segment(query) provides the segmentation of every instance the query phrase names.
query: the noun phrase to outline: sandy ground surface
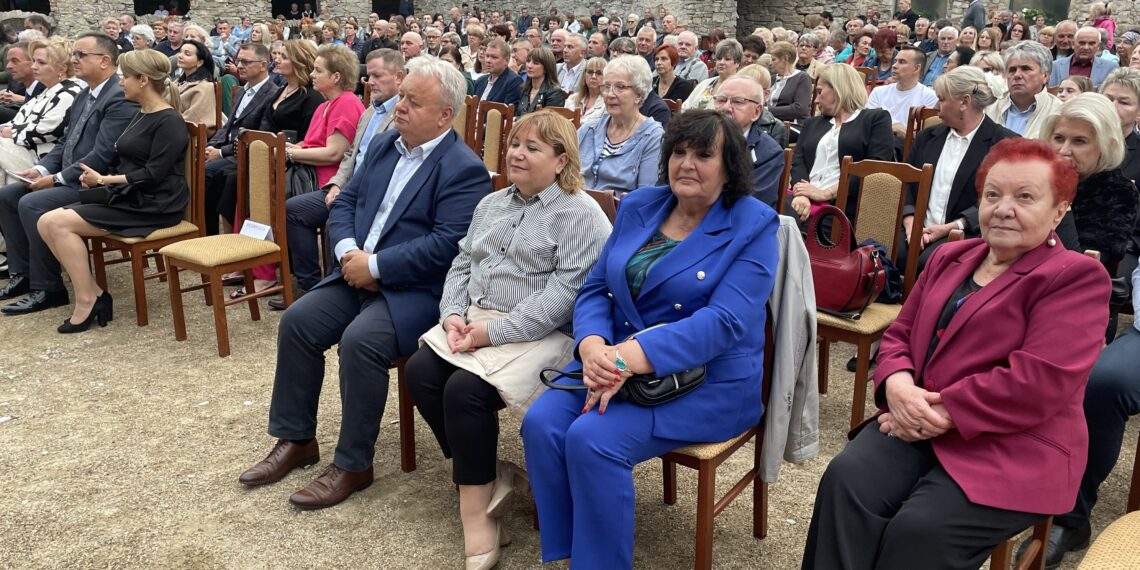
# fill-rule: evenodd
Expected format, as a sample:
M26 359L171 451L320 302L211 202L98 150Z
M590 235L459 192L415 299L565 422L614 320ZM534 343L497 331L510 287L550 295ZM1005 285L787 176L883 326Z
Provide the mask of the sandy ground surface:
M106 328L64 337L53 330L71 311L61 308L29 316L0 319L0 568L459 568L462 563L462 540L450 470L422 419L416 422L419 470L408 474L399 471L395 395L390 396L377 449L375 485L335 508L317 512L299 512L286 503L288 495L313 479L331 458L340 419L335 354L330 355L318 437L325 453L319 466L294 473L277 485L250 490L237 483L238 474L269 451L273 441L265 434L274 367L277 314L263 309L263 320L253 323L244 307L229 310L233 356L217 358L211 313L198 295L187 295L188 341L175 342L165 284L150 283L151 326L136 328L127 267L119 264L110 270L117 319ZM802 465L785 465L779 482L771 487L770 533L763 541L751 537L750 490L716 518L715 563L716 568L798 568L818 480L829 459L842 448L851 399L851 375L843 367L852 350L840 344L832 350L831 393L821 398L822 455ZM672 507L661 503L661 464L653 460L634 470L638 490L636 568L691 568L693 548L696 473L679 468L679 502ZM538 534L531 529L532 504L526 496L515 501L506 525L513 540L499 567L506 569L539 567ZM1103 487L1094 518L1094 532L1123 513L1139 422L1130 424L1119 465ZM517 420L503 419L500 455L522 464ZM723 467L721 491L748 467L748 452L740 452ZM1064 568L1076 568L1077 555L1069 555Z

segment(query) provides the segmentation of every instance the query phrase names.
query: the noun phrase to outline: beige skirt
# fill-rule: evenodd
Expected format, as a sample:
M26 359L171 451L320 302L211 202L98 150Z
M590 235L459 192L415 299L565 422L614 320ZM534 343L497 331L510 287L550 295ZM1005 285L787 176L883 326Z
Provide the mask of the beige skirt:
M573 339L557 330L540 340L477 348L474 352L452 354L443 327L434 326L420 337L420 346L428 345L443 360L479 376L497 389L510 412L521 418L532 403L546 388L537 377L543 368L562 368L573 358ZM472 322L491 320L502 317L506 313L470 306L467 319Z

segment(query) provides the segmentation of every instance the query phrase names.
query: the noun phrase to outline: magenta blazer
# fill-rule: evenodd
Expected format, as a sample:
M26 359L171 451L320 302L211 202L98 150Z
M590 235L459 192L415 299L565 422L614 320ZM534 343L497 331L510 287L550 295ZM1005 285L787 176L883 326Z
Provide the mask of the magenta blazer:
M1042 245L1022 256L1012 267L963 303L928 362L923 362L942 309L954 290L978 267L990 249L980 238L943 245L933 254L895 322L885 331L874 377L876 395L885 379L897 371L911 370L927 391L939 392L957 428L931 440L937 459L973 503L1002 509L1045 514L1070 512L1086 465L1088 438L1082 402L1089 374L1102 349L1108 318L1109 276L1099 262L1060 246ZM880 413L886 410L886 401L879 401Z

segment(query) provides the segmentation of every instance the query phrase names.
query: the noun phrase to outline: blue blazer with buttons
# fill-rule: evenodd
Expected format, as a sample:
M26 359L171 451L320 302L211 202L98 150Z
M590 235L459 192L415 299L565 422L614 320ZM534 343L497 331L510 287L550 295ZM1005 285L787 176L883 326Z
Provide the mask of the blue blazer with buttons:
M491 89L486 100L506 104L513 106L517 104L521 96L521 89L524 79L519 74L508 68L500 76ZM490 74L485 74L475 81L475 97L481 97L490 79Z
M633 333L658 323L672 323L637 336L657 375L668 374L707 364L706 383L686 396L653 408L654 436L688 442L718 441L734 437L759 421L762 414L762 387L765 305L771 291L778 259L777 242L778 217L770 207L749 196L738 200L728 209L720 199L691 233L651 269L636 300L631 295L626 276L626 264L662 224L678 202L668 186L641 188L623 198L612 232L577 298L574 315L575 344L594 334L614 345ZM580 360L570 365L580 370Z

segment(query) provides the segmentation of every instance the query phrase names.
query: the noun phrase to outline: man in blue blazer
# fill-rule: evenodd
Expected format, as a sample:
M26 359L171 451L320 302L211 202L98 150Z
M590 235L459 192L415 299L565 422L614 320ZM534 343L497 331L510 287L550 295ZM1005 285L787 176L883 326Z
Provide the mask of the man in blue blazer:
M241 475L240 482L252 486L276 482L296 467L317 463L320 454L315 440L317 407L324 376L324 355L331 346L338 345L342 422L333 463L314 481L289 499L304 510L330 507L372 484L374 448L388 391L388 370L397 358L414 353L419 335L438 323L438 307L445 277L479 200L492 191L488 173L481 160L460 140L450 125L466 93L466 82L454 67L434 58L417 58L409 62L394 111L397 131L384 132L370 143L363 162L334 201L329 212L328 232L341 266L285 311L279 326L278 353L268 432L279 440L267 457Z
M1086 75L1098 89L1108 75L1119 67L1119 62L1097 57L1101 50L1099 29L1091 27L1084 27L1077 32L1074 38L1074 51L1072 55L1056 59L1053 63L1049 79L1048 87L1057 87L1065 79L1073 75Z
M488 42L484 57L487 74L479 78L475 83L475 95L483 100L514 105L519 101L523 81L519 75L508 67L510 51L506 43L498 39Z
M37 221L43 213L79 201L81 163L99 172L109 172L118 161L115 142L139 110L139 104L125 100L116 76L118 49L111 37L99 32L81 34L75 43L72 59L76 64L76 76L88 85L76 98L71 109L64 137L35 167L20 174L33 180L30 184L14 183L0 189L0 232L6 237L12 278L0 291L0 300L25 296L21 299L0 309L6 315L25 314L69 304L69 297L62 278L59 264L37 231Z

